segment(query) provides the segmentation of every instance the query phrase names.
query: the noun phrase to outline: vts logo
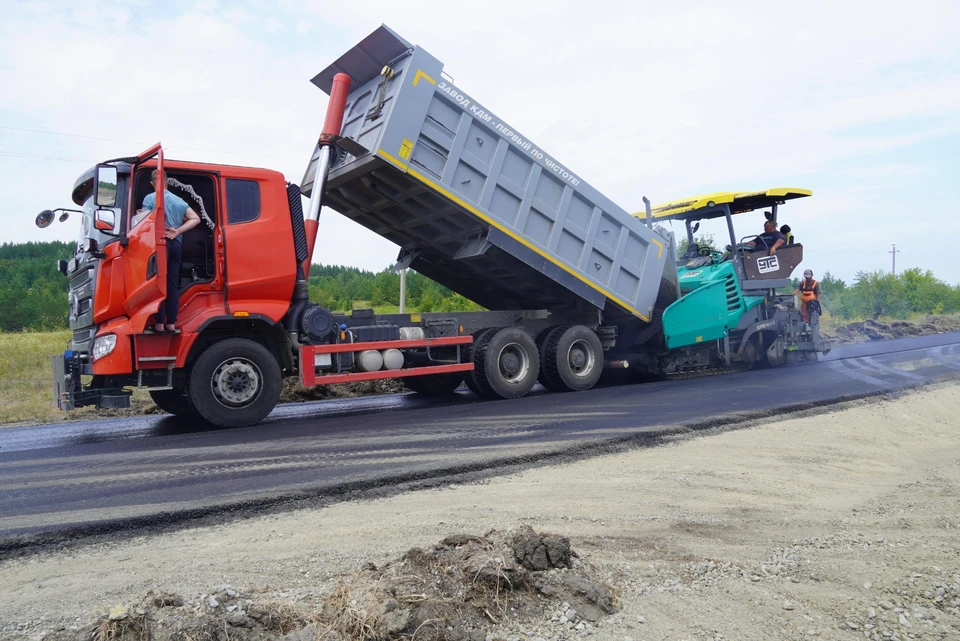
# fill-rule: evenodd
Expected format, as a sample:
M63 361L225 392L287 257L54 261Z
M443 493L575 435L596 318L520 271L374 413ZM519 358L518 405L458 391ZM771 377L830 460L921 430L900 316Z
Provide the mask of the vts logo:
M773 256L759 257L757 263L759 273L764 274L764 273L775 272L779 270L779 264L777 256Z

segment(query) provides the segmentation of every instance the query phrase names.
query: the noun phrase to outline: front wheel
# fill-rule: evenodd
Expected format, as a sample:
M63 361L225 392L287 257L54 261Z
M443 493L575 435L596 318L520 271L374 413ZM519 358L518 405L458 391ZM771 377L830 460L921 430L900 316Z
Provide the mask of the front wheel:
M232 338L214 344L201 354L194 365L189 382L189 398L201 417L211 423L221 427L238 427L252 425L260 422L269 414L279 401L281 386L281 370L274 356L261 344L248 339Z

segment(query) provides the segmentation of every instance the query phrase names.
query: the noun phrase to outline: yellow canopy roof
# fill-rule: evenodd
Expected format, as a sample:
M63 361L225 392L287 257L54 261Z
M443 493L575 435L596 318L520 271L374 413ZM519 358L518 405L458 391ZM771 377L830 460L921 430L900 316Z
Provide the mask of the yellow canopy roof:
M733 214L741 213L772 206L774 204L781 204L787 200L811 196L813 191L799 188L774 188L763 191L743 192L720 192L687 198L658 205L651 209L654 220L675 219L702 219L723 216L724 212L716 207L723 204L729 204ZM646 219L646 212L639 212L632 215L641 219ZM709 210L703 212L697 210Z

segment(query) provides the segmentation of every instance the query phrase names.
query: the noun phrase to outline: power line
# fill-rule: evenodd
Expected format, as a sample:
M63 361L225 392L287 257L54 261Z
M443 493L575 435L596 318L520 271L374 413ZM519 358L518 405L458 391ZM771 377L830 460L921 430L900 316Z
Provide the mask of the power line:
M141 145L145 146L151 144L146 142L117 139L54 131L30 128L0 125L0 129L40 134L61 136L117 143ZM255 153L243 151L229 151L190 147L180 145L172 144L165 146L170 149L174 148L178 149L208 153L218 153L230 155L237 155L287 160L302 160L302 158L296 158Z
M86 164L94 163L98 162L94 160L54 156L16 152L11 152L0 150L0 155L6 156L37 159L61 161L68 162L78 162Z
M0 129L24 132L45 134L87 139L93 140L131 144L146 145L151 144L137 141L133 141L107 138L85 135L28 128L0 125Z

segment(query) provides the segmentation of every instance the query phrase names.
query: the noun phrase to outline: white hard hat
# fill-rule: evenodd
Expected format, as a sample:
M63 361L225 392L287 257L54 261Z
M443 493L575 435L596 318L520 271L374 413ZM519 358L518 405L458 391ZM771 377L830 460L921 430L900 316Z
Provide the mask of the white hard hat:
M808 269L804 271L804 277L808 278L812 278L813 277L813 273L812 270Z

